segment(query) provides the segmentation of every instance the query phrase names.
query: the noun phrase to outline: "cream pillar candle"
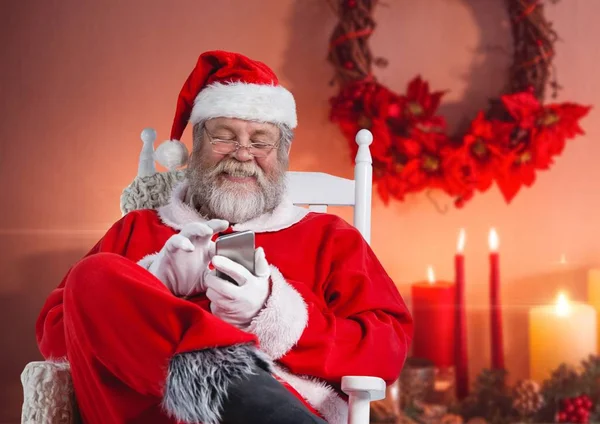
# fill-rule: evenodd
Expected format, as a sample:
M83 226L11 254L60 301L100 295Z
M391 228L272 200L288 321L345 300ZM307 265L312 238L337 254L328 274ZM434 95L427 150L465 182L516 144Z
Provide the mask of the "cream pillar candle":
M529 309L529 340L530 362L530 378L540 382L550 377L550 373L562 363L576 366L589 355L596 353L597 343L597 332L596 311L591 305L568 301L565 294L560 294L555 305L545 305Z
M592 269L588 271L588 303L595 308L597 313L597 317L600 317L600 269ZM597 332L598 330L597 338L598 344L596 353L600 353L600 323L597 323Z

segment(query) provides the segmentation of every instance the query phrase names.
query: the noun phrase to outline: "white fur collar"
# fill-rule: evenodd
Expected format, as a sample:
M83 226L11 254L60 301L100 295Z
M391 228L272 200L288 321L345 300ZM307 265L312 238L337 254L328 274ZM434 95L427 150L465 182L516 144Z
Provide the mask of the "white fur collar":
M235 224L232 230L237 231L251 230L257 233L264 232L275 232L289 227L303 219L309 211L306 209L293 205L289 199L284 198L282 202L271 212L262 215L246 222ZM185 224L201 221L199 222L207 221L196 210L184 202L188 186L187 180L184 180L173 188L172 194L168 204L158 208L158 214L163 223L175 229L181 230Z

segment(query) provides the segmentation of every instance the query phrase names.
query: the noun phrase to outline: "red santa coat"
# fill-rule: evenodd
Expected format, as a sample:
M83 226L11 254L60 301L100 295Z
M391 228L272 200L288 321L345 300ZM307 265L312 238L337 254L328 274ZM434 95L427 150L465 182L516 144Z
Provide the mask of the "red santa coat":
M378 376L390 383L397 379L406 358L412 336L412 319L397 289L364 239L356 229L334 215L308 212L285 201L271 213L232 227L234 231L253 230L256 234L256 245L263 248L272 269L272 290L265 307L254 320L247 331L242 331L209 314L209 301L203 294L188 300L173 297L164 287L157 287L157 280L145 270L169 237L177 233L186 223L204 220L195 211L183 202L187 186L184 182L174 190L170 203L157 211L149 210L132 211L114 224L105 235L86 256L87 260L112 254L123 258L111 279L131 277L152 284L142 299L157 297L159 303L168 300L176 310L191 308L198 309L187 314L183 324L173 321L176 332L175 348L165 349L163 361L173 354L241 343L258 342L259 348L276 362L275 374L291 386L330 423L346 424L347 407L339 393L341 378L346 375ZM38 320L36 330L40 350L46 358L69 357L69 328L75 327L63 309L64 299L70 296L84 296L95 289L86 289L84 282L79 284L79 295L65 292L66 285L77 269L77 264L48 298ZM112 339L93 327L109 350L112 343L121 343L123 339L139 339L170 331L168 321L156 323L153 316L152 334L134 332ZM160 396L165 375L163 367L158 366L156 378L139 382L140 386L158 380L153 389L138 387ZM124 302L108 306L107 314L115 314L133 306ZM93 302L84 309L92 315L97 303ZM136 365L114 364L118 369L130 369ZM161 304L156 303L155 316L161 317ZM131 342L126 354L131 354L137 344ZM138 372L142 374L149 367L146 362ZM97 262L91 269L103 268L102 262ZM100 293L106 287L95 288Z

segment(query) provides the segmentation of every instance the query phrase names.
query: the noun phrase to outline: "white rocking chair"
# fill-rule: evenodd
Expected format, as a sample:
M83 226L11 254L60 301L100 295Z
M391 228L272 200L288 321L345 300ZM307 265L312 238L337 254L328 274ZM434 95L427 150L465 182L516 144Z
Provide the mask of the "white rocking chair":
M322 173L306 172L288 172L288 189L292 202L298 205L308 206L310 210L317 212L326 212L328 206L352 206L354 210L354 225L361 233L367 242L370 242L372 184L372 162L369 146L372 142L372 135L367 129L357 132L356 141L359 146L356 160L354 180L346 179ZM68 364L45 361L36 361L28 364L21 375L24 394L24 402L22 410L22 424L76 424L80 422ZM382 378L366 376L344 376L342 380L341 388L349 397L349 411L348 424L368 424L370 417L370 402L385 399L386 386ZM156 132L149 128L142 131L143 147L140 156L137 180L141 181L148 176L159 175L162 179L162 186L170 188L183 175L180 171L158 174L155 168L153 155ZM136 194L132 188L135 181L125 190L121 199L121 209L125 213L134 208L154 208L167 198L168 193L160 193L152 199L132 199Z

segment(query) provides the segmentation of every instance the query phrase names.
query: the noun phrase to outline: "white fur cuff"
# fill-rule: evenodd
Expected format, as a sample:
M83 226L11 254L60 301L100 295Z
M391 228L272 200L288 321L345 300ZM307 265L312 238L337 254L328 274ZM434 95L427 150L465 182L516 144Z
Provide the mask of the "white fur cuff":
M336 392L330 385L323 381L313 377L295 375L279 366L274 366L274 373L291 386L314 408L322 415L329 424L348 424L348 405Z
M297 343L308 323L308 313L307 306L302 297L285 279L276 267L271 266L272 291L265 307L251 322L248 331L256 335L259 339L260 349L269 355L272 359L277 360L283 356Z

